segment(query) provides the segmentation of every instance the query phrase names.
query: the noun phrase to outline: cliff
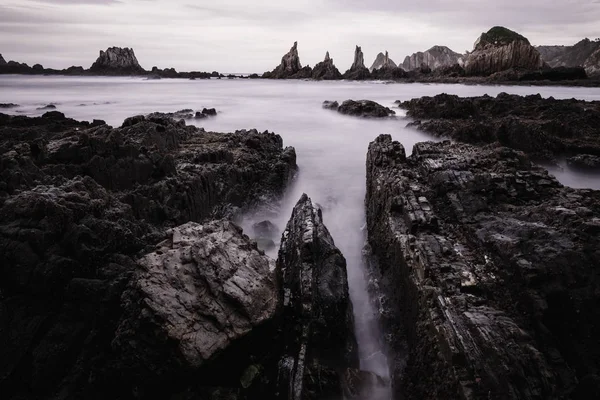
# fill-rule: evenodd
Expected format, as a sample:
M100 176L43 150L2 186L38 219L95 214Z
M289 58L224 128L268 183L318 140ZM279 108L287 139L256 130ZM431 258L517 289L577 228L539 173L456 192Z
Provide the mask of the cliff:
M111 47L104 51L100 51L98 59L93 63L89 70L93 73L98 74L117 75L143 74L146 72L139 64L133 49L127 48Z
M381 68L392 67L396 68L398 66L397 65L393 60L389 58L388 52L386 50L385 54L380 52L377 56L372 65L369 69L370 72L374 72L373 71Z
M442 67L451 66L457 64L462 65L464 61L464 55L454 52L450 48L443 46L435 46L424 52L418 52L406 57L401 66L404 70L409 71L420 68L424 65L428 67L432 70Z
M586 38L572 46L538 46L536 47L547 64L552 67L584 67L588 75L593 75L597 74L600 67L600 62L596 53L600 50L600 40L593 41Z
M494 27L487 32L482 34L475 44L473 52L467 55L464 66L467 75L487 76L514 68L529 70L533 71L541 69L545 66L540 54L530 43L525 37L504 27Z

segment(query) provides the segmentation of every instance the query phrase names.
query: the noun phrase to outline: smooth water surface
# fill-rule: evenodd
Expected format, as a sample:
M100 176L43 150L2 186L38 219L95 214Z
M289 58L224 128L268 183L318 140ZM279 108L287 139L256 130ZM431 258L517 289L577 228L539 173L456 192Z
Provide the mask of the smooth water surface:
M22 107L2 112L39 115L45 112L35 109L51 102L69 117L86 120L101 119L114 126L119 126L125 117L157 111L170 112L186 108L198 109L214 107L219 111L219 116L197 122L207 130L228 131L253 128L272 131L282 135L285 145L296 147L300 172L296 182L287 193L281 214L271 220L283 230L295 203L304 191L322 207L324 220L336 243L347 259L350 293L354 308L357 339L359 343L362 368L388 377L387 361L381 350L380 335L368 295L361 254L365 238L361 229L365 222L364 202L365 190L365 156L369 142L382 133L390 134L404 145L409 154L415 142L432 139L425 134L404 126L409 122L397 108L398 119L367 120L343 116L320 107L323 100L370 99L392 108L394 100L403 100L445 92L462 96L495 95L501 92L517 94L540 94L546 97L600 100L600 89L592 88L501 86L474 86L431 84L389 84L369 82L325 82L238 80L144 80L140 78L82 77L0 76L0 103L17 103ZM600 189L600 176L579 174L566 169L553 170L564 184ZM249 218L244 224L247 229L254 220ZM390 397L386 391L379 398Z

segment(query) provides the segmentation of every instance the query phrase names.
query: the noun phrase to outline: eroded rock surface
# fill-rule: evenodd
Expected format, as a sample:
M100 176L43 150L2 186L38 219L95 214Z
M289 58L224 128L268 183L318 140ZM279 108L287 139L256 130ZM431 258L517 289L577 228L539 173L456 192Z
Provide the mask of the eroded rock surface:
M342 79L342 75L334 64L333 59L329 55L328 51L325 56L324 61L316 64L312 71L312 78L318 80L335 80Z
M566 189L544 170L531 164L523 153L503 147L475 147L471 145L427 142L415 145L412 156L406 157L402 145L387 135L382 135L370 144L367 156L367 221L369 242L378 261L378 272L382 275L381 288L387 299L381 312L397 319L386 328L391 342L406 341L410 350L406 367L394 379L395 388L408 398L483 399L531 399L592 398L597 391L600 348L594 334L599 328L600 271L596 267L600 261L600 191Z
M367 118L383 118L395 115L394 111L375 102L370 100L361 100L357 101L353 100L346 100L337 108L334 107L337 102L324 104L324 108L335 110L342 114Z
M355 51L353 63L349 69L343 75L343 79L354 80L365 80L370 79L370 74L369 70L365 67L364 60L364 56L362 50L360 46L356 46Z
M389 57L388 53L386 50L385 54L381 52L378 54L372 65L369 69L370 72L374 72L373 71L381 68L398 67L396 63L390 58Z
M109 47L106 51L100 51L98 59L94 62L90 68L90 72L100 74L118 75L122 74L126 75L131 74L144 74L145 70L140 66L132 48Z
M304 194L295 207L282 238L277 264L281 270L284 289L284 313L285 351L280 363L280 393L290 393L281 398L298 400L303 399L341 398L349 385L349 370L358 368L358 357L356 341L354 336L352 307L349 297L345 259L334 243L323 222L321 211L314 206L309 198Z
M503 27L494 27L487 32L482 34L475 44L473 51L467 55L464 66L467 75L487 76L513 68L520 68L532 71L538 70L546 66L540 54L529 42L526 38L519 34Z
M534 158L544 160L553 160L559 156L570 156L580 154L588 154L600 156L600 132L597 127L600 123L600 102L596 101L589 102L572 99L568 100L545 99L539 95L521 96L502 93L495 97L485 96L466 98L444 94L402 102L400 106L407 110L407 115L417 120L416 125L421 129L435 135L473 144L499 143L525 152Z
M311 68L307 66L303 68L301 65L296 41L294 44L288 53L287 53L282 57L280 65L270 72L265 72L262 77L270 79L303 79L310 78L312 74Z

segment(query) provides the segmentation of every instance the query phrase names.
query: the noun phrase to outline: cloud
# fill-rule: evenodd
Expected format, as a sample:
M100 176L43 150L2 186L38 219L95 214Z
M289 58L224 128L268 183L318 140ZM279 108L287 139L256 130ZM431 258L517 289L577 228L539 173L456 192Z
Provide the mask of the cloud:
M366 63L370 63L380 51L388 50L395 61L400 62L411 53L425 50L436 44L446 45L458 52L470 50L479 35L494 25L506 26L526 36L535 44L573 44L585 36L597 37L597 22L600 18L600 4L598 0L574 0L562 2L502 0L431 0L427 2L375 0L306 0L299 2L276 0L221 0L213 2L182 0L3 0L0 9L0 51L5 57L33 64L39 62L50 67L63 68L72 64L88 66L96 59L99 50L115 45L133 47L140 62L145 68L173 66L179 70L217 70L225 72L261 72L274 67L295 41L299 41L299 50L302 63L313 65L323 59L325 51L329 50L339 69L343 71L351 65L355 44L362 45Z

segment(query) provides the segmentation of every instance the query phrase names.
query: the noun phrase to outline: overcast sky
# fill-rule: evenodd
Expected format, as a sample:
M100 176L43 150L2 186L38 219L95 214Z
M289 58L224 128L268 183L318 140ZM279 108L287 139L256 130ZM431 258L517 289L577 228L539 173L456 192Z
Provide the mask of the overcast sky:
M329 51L339 69L343 72L351 65L355 45L362 45L367 67L371 64L378 52L388 50L392 59L401 63L405 56L417 51L423 51L434 45L445 45L458 52L470 51L479 34L495 25L506 26L528 37L533 44L572 44L585 37L595 38L600 36L600 0L410 0L209 0L0 0L0 52L7 61L11 59L29 64L40 63L46 67L64 68L75 64L88 68L98 56L98 51L110 46L133 47L142 67L174 67L178 70L193 70L229 72L261 72L274 68L294 41L298 41L301 62L312 66L323 59L325 52Z

